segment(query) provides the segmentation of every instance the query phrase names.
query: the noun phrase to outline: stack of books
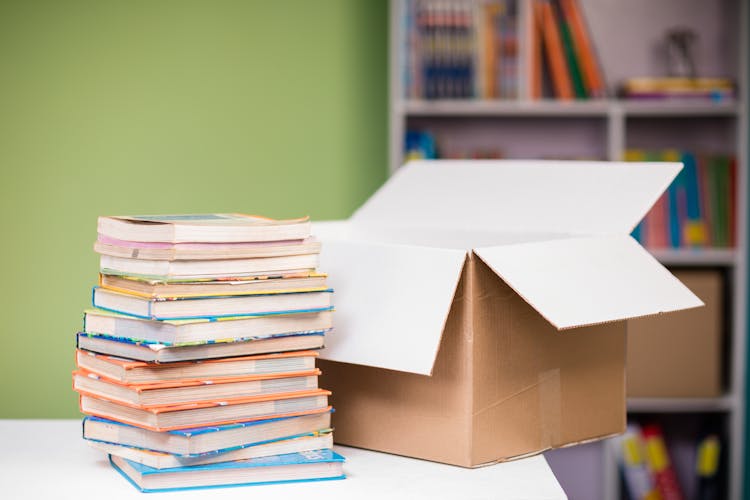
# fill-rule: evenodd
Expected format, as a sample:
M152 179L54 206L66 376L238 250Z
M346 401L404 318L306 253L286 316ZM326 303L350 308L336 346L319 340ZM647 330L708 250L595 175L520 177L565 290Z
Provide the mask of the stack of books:
M311 236L309 219L275 220L238 214L100 217L95 249L100 255L100 281L93 291L93 308L85 312L83 332L78 333L73 388L80 394L84 440L109 455L111 464L138 488L147 491L343 478L341 456L332 451L329 392L319 388L315 359L332 324L332 291L326 285L326 275L316 272L320 244Z
M625 80L622 85L621 92L622 96L629 99L650 100L673 100L694 102L699 101L726 101L736 98L736 86L734 81L728 78L692 78L670 77L641 77Z

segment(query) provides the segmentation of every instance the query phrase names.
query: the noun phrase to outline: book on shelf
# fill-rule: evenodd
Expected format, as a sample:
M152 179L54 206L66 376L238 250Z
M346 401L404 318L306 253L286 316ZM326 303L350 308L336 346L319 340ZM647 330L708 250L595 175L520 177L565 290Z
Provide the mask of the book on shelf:
M430 0L407 0L404 4L404 67L402 73L406 97L416 99L455 99L460 98L513 99L518 96L519 51L518 34L518 1L512 0L441 2Z
M167 453L96 441L88 441L90 446L105 453L120 457L156 469L177 468L211 464L293 453L299 453L332 448L333 444L331 429L323 429L304 435L287 437L282 439L270 440L260 444L242 447L218 453L211 453L199 456L189 457L182 457Z
M203 318L212 318L257 315L271 315L316 312L330 310L332 290L303 292L292 292L238 296L219 296L147 298L127 293L123 293L100 287L94 287L92 304L98 308L144 319L165 320L177 320Z
M615 439L618 455L618 463L627 493L627 497L631 500L657 500L659 496L647 466L645 452L645 444L642 437L640 424L634 423L628 423L625 433Z
M628 79L621 83L620 94L623 98L638 100L669 100L690 102L713 101L719 102L734 99L736 95L736 83L730 78L707 78L663 77L636 77Z
M211 487L277 483L317 480L343 479L343 457L331 449L255 458L245 460L197 466L166 469L156 469L110 454L111 464L137 488L144 492L169 491Z
M539 98L548 95L562 100L600 98L605 96L606 90L604 78L582 10L577 0L532 0L531 5L532 12L530 44L533 51L537 51L531 58L529 82L530 86L529 94L531 98ZM544 89L545 73L550 77L551 89L545 93Z
M77 348L107 355L127 358L131 360L159 364L252 355L290 351L300 351L323 348L325 331L303 333L284 334L254 339L221 339L214 341L179 343L172 345L82 332L77 334Z
M328 429L331 425L331 410L326 410L298 416L240 422L223 425L198 427L162 432L158 432L95 416L85 416L83 422L83 438L87 440L165 453L184 458L198 458L277 440L292 436L311 435L322 429Z
M403 4L403 28L401 70L405 99L506 99L554 97L560 99L584 99L605 97L606 89L603 74L581 6L577 0L493 0L450 2L431 0L406 0ZM521 44L528 44L527 61L521 62ZM552 85L544 86L548 78Z
M134 339L141 341L169 345L178 345L216 341L259 339L275 336L325 331L332 327L332 311L328 309L314 312L302 312L285 314L240 316L211 318L199 318L183 320L164 320L158 321L134 317L100 309L90 309L85 311L83 329L84 333L99 334L117 338Z
M198 402L164 407L148 408L106 400L78 389L80 409L82 413L118 421L151 430L160 431L183 429L199 426L219 425L252 420L258 420L288 416L302 415L329 410L328 401L329 391L318 389L289 393L251 397L239 400Z
M730 248L736 246L736 159L730 155L702 154L676 150L650 151L631 149L626 152L626 161L681 161L685 166L669 187L666 193L659 198L642 222L633 230L633 237L649 248Z
M221 243L301 240L310 236L310 222L308 217L293 219L277 220L255 215L237 214L218 214L141 215L135 216L103 216L98 218L97 229L99 235L123 241L171 243Z
M107 379L128 384L147 383L154 383L172 380L211 380L274 373L279 374L314 370L315 360L318 355L317 351L284 352L251 356L230 357L164 364L149 363L105 355L79 349L76 352L76 363L79 368Z
M646 454L646 463L657 491L661 500L684 500L684 495L682 489L677 479L676 473L672 464L662 430L661 425L654 423L642 425L641 432L644 442Z
M99 286L111 290L149 298L169 298L244 295L295 292L322 291L327 290L325 274L305 272L305 273L271 277L254 277L217 280L173 281L162 281L150 279L140 279L130 276L120 276L100 274Z
M262 396L268 397L317 389L319 370L315 369L306 371L280 374L269 374L247 375L230 378L224 377L215 379L183 380L170 380L146 383L126 383L115 381L78 369L73 374L73 389L82 393L142 409L149 409L215 401L219 400L224 403Z
M94 245L94 249L97 253L116 257L135 258L150 260L206 260L272 257L320 253L320 244L313 236L303 239L280 241L238 242L207 243L185 242L181 243L125 241L100 234Z

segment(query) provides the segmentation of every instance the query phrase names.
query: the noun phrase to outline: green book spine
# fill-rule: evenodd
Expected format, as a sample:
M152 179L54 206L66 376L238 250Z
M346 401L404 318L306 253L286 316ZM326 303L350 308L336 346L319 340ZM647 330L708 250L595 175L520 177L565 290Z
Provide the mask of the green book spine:
M575 54L575 48L569 24L568 24L557 1L553 2L555 14L559 20L561 37L563 48L568 65L571 80L576 98L583 99L589 98L584 85L580 66Z
M720 188L719 195L721 227L721 247L729 247L729 159L725 156L719 156L719 162L720 167L719 174L719 186Z

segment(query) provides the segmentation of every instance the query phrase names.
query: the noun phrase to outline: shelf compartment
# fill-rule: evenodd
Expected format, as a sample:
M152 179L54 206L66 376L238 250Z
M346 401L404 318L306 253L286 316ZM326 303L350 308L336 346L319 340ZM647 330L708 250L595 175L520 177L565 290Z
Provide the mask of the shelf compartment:
M508 159L604 159L607 155L607 126L606 119L599 117L577 117L540 119L530 116L510 118L504 117L455 117L415 116L406 120L407 129L428 132L434 137L440 158L497 157Z
M733 410L736 406L734 398L728 395L715 398L628 398L627 403L628 413L698 413L729 412Z
M736 262L736 251L732 248L728 249L712 248L696 248L694 249L648 249L651 254L664 265L697 266L734 266Z

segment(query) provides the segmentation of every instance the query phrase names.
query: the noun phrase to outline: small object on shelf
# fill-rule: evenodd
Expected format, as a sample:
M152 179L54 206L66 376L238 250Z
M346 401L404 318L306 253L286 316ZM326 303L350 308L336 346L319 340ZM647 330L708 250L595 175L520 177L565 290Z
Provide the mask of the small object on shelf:
M665 38L667 65L669 76L695 79L697 76L694 49L694 45L698 37L697 33L689 28L679 27L668 31Z
M713 102L722 102L736 98L735 82L728 78L693 78L671 77L636 77L625 80L621 85L620 94L624 99L645 100L670 100L692 102L708 101Z
M405 143L405 157L407 160L428 159L434 159L438 158L438 154L436 142L434 135L427 131L422 131L412 130L406 132Z

